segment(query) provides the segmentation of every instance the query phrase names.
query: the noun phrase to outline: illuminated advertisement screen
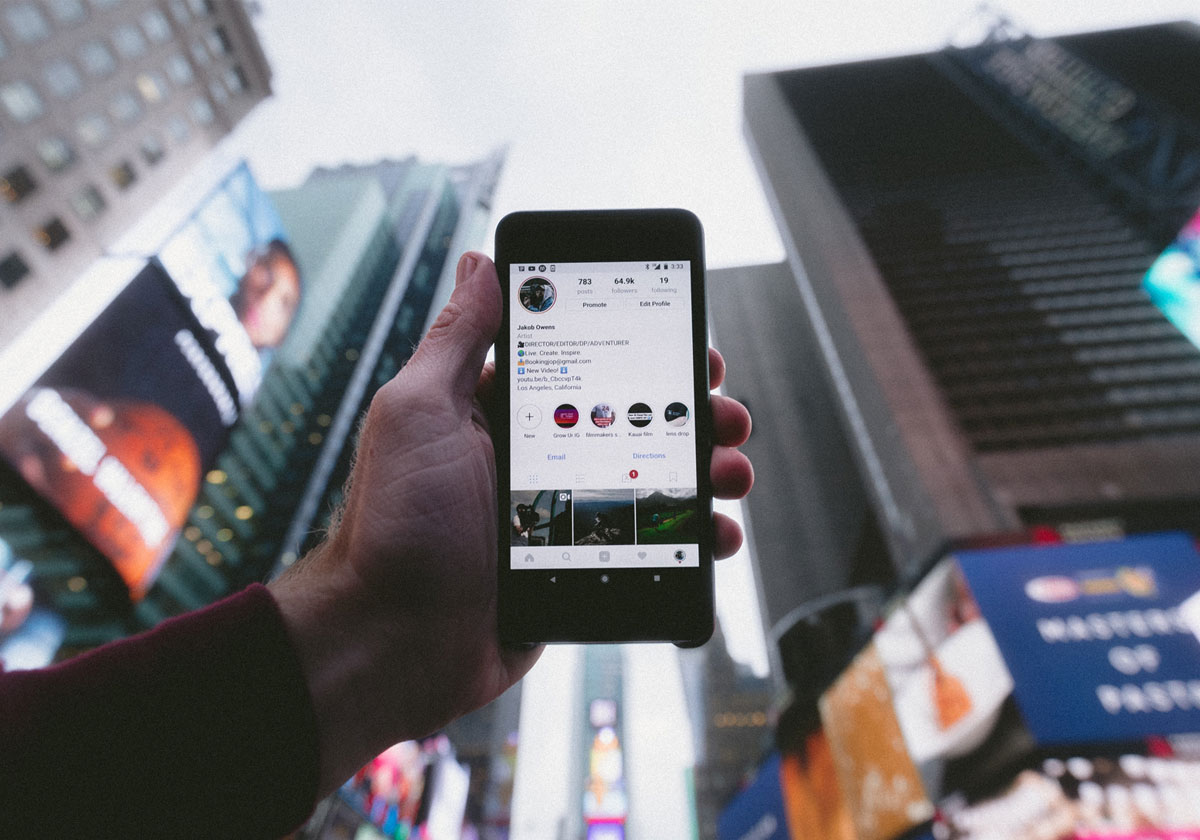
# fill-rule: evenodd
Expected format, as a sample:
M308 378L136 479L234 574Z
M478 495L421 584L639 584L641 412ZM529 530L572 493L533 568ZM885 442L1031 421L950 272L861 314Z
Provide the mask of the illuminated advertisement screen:
M216 345L232 374L241 405L249 405L275 348L283 342L299 308L301 296L301 276L289 247L282 222L272 200L260 189L244 162L227 175L159 249L159 259L187 299L200 322L216 336Z
M1014 695L1028 729L1039 744L1109 742L1200 732L1200 642L1181 614L1180 605L1200 590L1200 556L1190 533L1142 534L1113 541L959 552L957 560L1013 679Z
M66 624L60 615L41 604L30 582L34 566L29 560L18 556L7 541L0 537L0 669L5 672L41 668L52 662L65 636Z
M751 837L757 840L788 840L790 836L780 778L780 755L774 752L760 768L752 782L740 791L718 816L716 836L720 840L740 840Z
M1200 211L1196 212L1170 245L1151 266L1144 278L1143 285L1154 303L1175 326L1194 344L1200 347Z
M0 419L0 453L34 490L51 502L86 538L110 559L136 599L147 591L174 542L199 489L202 473L224 446L238 412L232 376L214 342L160 265L149 263Z
M358 771L340 790L340 796L365 818L368 823L384 831L387 836L408 835L418 823L423 801L426 795L427 771L432 759L419 741L406 741L395 745L382 753Z

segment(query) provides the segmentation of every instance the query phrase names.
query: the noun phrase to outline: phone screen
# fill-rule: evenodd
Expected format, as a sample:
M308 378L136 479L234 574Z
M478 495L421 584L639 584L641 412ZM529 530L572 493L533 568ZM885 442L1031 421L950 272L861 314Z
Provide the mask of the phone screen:
M508 345L512 418L509 435L510 478L510 567L515 570L693 567L699 564L700 514L698 508L690 261L657 260L511 264L508 288L511 323Z
M523 212L504 217L497 229L497 268L503 289L505 318L496 343L497 426L492 437L497 449L499 617L501 639L506 642L667 640L694 645L712 634L712 519L709 468L712 440L709 404L702 231L694 215L680 210Z

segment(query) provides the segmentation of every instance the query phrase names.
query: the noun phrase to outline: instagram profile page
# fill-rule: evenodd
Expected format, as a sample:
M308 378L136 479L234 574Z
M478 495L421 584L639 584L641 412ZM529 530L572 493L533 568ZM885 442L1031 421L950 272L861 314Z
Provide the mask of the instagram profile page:
M511 484L509 522L512 569L698 567L701 518L698 508L690 263L674 262L546 263L512 264L509 288L511 323L508 346L512 413L510 428Z

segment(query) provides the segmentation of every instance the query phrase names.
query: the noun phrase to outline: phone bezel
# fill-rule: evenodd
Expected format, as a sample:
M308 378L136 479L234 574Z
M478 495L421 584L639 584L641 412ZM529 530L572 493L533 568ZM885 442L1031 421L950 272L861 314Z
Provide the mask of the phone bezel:
M507 215L497 224L495 260L504 300L504 316L496 344L495 412L493 423L498 489L498 611L500 636L503 643L668 641L683 645L703 644L713 633L713 551L711 478L712 423L709 384L707 315L703 234L699 220L689 211L677 209L644 210L526 211ZM511 484L508 470L511 405L509 347L511 265L525 263L607 262L688 260L691 267L693 358L693 395L696 421L697 503L702 519L698 566L689 568L518 570L510 569L509 515Z

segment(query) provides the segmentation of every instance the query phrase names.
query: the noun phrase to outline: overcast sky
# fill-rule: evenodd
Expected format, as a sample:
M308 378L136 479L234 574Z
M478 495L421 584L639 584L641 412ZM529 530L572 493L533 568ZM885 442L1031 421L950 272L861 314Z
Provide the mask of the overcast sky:
M681 205L698 213L706 228L711 267L780 260L783 253L743 139L740 94L743 73L929 50L970 29L979 4L966 0L450 0L414 4L391 0L263 0L256 21L274 76L275 96L251 115L230 141L269 189L295 185L313 166L417 154L429 161L469 162L506 143L510 151L496 200L495 218L515 209ZM1013 0L1002 7L1014 21L1035 34L1052 34L1179 19L1200 20L1199 0Z

